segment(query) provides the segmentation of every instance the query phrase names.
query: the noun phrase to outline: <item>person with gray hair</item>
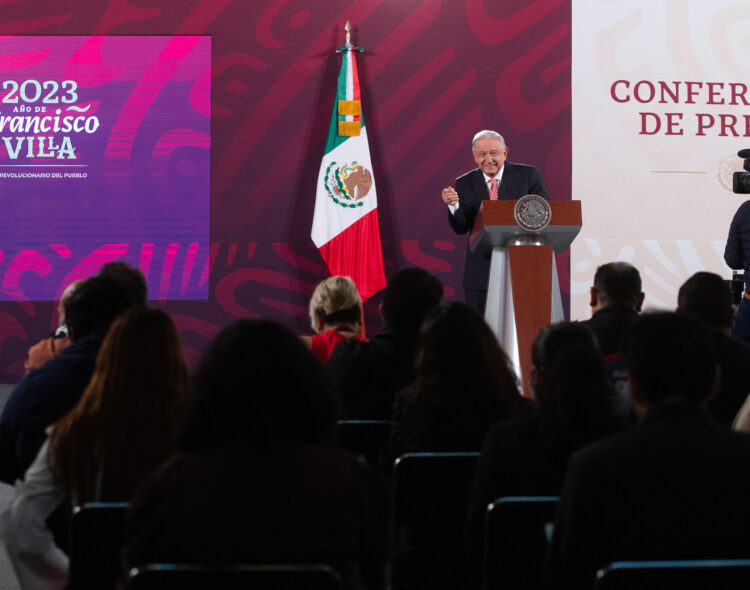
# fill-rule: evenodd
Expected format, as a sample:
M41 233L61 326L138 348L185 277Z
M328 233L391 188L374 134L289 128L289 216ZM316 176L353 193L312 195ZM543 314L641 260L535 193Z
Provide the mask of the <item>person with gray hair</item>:
M320 282L315 289L311 298L309 309L312 329L317 333L312 336L301 336L301 338L321 361L326 363L336 345L350 338L364 341L362 334L362 301L355 284L351 278L342 276L332 276Z
M74 292L76 288L82 284L84 280L76 280L71 283L64 289L57 307L58 315L58 326L49 336L30 347L27 356L24 366L26 373L41 367L48 361L58 356L60 352L69 346L71 342L68 331L65 315L65 305Z
M503 137L495 131L484 130L477 133L472 140L472 156L478 167L456 179L455 187L449 186L442 190L442 199L449 209L448 220L454 232L460 235L471 232L481 204L483 200L514 200L529 194L535 194L549 200L549 196L537 167L521 164L517 164L505 161L509 150ZM489 273L491 248L478 248L472 252L467 239L463 279L463 285L466 303L480 314L484 314Z

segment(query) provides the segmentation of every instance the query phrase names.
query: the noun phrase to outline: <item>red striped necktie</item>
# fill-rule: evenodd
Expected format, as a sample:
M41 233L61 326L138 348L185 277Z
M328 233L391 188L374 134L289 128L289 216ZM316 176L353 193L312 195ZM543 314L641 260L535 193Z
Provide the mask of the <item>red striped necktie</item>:
M498 182L496 178L492 178L491 180L490 178L490 191L489 189L490 200L498 200Z

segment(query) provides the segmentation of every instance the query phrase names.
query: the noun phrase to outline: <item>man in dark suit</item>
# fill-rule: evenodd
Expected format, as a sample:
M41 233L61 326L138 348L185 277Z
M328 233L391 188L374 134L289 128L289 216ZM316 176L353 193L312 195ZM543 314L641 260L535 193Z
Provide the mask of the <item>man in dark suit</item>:
M561 588L592 588L596 571L613 561L644 560L734 558L750 556L750 436L732 431L709 416L701 406L718 387L716 351L709 331L696 320L683 314L661 312L640 315L626 340L624 351L634 409L642 419L635 428L574 453L568 467L551 546L546 576L551 586Z
M478 168L456 178L455 187L446 187L442 192L442 200L449 208L449 222L456 234L464 234L471 231L483 200L515 200L528 194L535 194L549 200L549 195L543 183L539 172L535 167L521 164L514 164L506 161L508 150L502 136L493 131L485 130L477 133L472 140L472 153ZM491 250L478 248L473 252L467 240L463 281L466 303L480 314L484 314L489 273Z

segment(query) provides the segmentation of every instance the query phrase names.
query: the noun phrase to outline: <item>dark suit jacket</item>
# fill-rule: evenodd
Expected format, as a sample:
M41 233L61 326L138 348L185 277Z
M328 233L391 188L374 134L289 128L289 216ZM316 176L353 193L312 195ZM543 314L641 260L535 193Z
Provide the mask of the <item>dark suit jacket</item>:
M713 419L697 405L686 401L677 401L652 410L636 428L579 451L571 459L563 488L549 559L547 575L551 588L591 588L596 570L613 561L748 557L750 553L750 468L750 436L730 430Z
M597 338L602 355L606 356L622 351L622 347L625 336L634 323L638 318L638 313L632 307L615 305L610 305L595 312L589 320L581 322L592 330Z
M455 213L448 212L450 225L457 234L471 232L482 201L490 198L481 169L475 169L456 179L455 189L459 196L459 207ZM521 164L515 164L505 161L503 175L498 188L498 199L503 200L514 200L529 194L536 194L548 200L550 198L541 178L539 171L535 167ZM488 282L491 250L478 248L473 253L467 240L463 282L464 289L486 290Z
M97 354L104 337L103 333L97 333L85 337L73 343L62 351L58 357L49 361L38 369L32 371L23 378L14 389L6 403L0 416L0 481L13 484L17 478L23 479L25 472L36 456L46 437L45 429L69 412L78 402L93 373Z

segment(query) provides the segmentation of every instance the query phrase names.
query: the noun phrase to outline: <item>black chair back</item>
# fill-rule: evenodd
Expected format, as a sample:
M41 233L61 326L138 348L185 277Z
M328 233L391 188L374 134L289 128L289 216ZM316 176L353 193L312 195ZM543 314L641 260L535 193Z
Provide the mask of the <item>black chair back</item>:
M391 426L391 422L383 420L339 420L336 427L336 437L338 445L353 453L364 456L372 468L378 468L380 452L387 446Z
M123 502L111 503L94 502L75 507L70 522L69 555L70 559L69 580L71 590L103 590L114 587L121 571L121 551L125 514L129 505Z
M594 586L596 590L662 590L676 588L683 590L737 590L750 588L750 559L728 559L724 560L686 560L664 561L626 561L613 563L598 571Z
M478 452L457 452L453 453L407 453L395 460L393 469L394 523L393 529L396 535L392 565L392 585L397 588L417 588L470 587L471 567L466 553L465 530L471 485Z
M501 497L488 506L485 521L485 535L483 565L484 590L502 589L507 590L523 589L530 590L541 587L540 573L546 554L559 500L559 496L525 496L521 497Z
M339 574L328 565L286 564L262 564L215 566L188 564L149 564L130 570L126 590L311 590L344 590L344 584Z

